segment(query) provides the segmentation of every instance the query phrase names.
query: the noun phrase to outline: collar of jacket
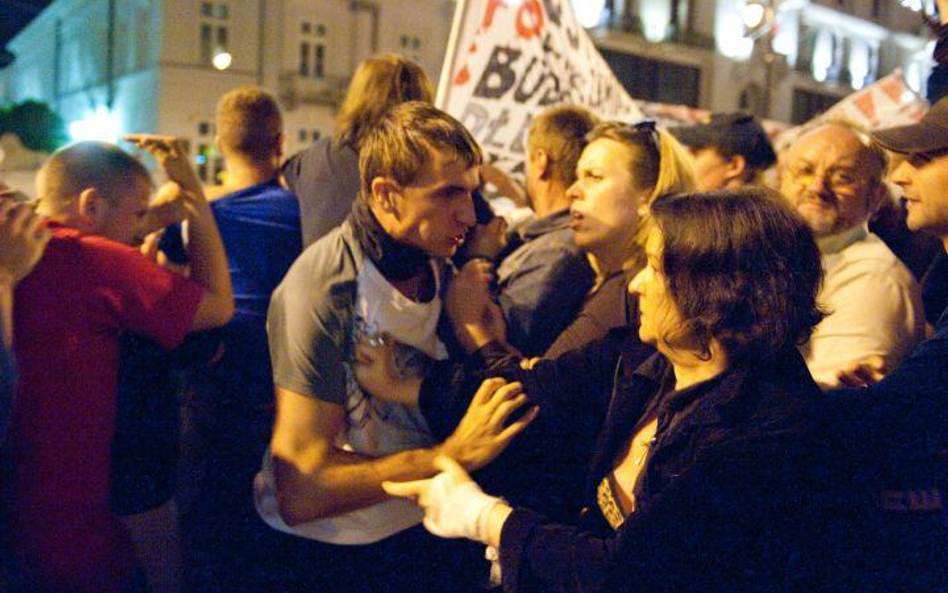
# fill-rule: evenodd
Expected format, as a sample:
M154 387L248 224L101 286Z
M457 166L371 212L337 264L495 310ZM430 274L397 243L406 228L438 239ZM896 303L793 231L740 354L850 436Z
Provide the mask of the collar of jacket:
M567 228L571 219L571 215L569 209L563 209L550 214L542 218L532 220L524 224L516 231L524 242L530 241L548 233Z

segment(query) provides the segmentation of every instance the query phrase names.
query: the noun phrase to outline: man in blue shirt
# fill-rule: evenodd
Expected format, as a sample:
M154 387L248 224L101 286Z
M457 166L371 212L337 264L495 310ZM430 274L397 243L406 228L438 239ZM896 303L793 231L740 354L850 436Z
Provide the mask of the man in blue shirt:
M217 104L217 147L226 161L225 185L209 191L212 210L223 240L233 283L236 312L232 321L222 330L223 355L202 372L186 406L186 422L183 433L184 477L179 495L183 508L182 524L186 553L186 575L195 590L236 590L258 576L259 570L251 559L269 530L257 517L253 505L252 483L272 430L274 404L273 385L266 330L266 316L271 294L302 249L299 206L296 195L280 186L278 179L283 139L283 121L276 99L258 87L241 87L226 93Z

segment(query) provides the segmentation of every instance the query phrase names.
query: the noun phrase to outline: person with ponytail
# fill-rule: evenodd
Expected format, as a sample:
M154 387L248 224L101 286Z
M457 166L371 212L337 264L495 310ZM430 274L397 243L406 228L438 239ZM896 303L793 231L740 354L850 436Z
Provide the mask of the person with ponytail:
M335 133L318 139L314 144L289 158L282 166L282 178L287 187L297 195L300 205L304 248L343 222L348 215L360 188L359 163L359 148L362 137L392 107L407 101L433 102L434 92L432 83L420 65L409 59L395 54L382 54L363 61L354 74L337 115Z

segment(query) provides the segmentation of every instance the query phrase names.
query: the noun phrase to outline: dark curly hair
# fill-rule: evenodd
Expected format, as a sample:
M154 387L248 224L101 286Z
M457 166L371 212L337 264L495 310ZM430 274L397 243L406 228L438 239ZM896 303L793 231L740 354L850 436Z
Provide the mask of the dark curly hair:
M816 302L822 276L820 255L809 227L776 192L762 187L749 188L659 197L650 206L651 224L660 231L663 238L660 265L670 293L686 325L683 329L693 336L704 355L710 355L710 340L717 339L733 362L764 359L789 345L804 343L823 315Z

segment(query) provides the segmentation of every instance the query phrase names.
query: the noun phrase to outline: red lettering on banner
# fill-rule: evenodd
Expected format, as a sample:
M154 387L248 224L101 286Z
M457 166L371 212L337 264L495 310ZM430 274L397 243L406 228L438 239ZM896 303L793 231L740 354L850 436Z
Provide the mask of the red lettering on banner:
M470 78L470 73L468 68L469 67L465 65L457 74L454 80L454 84L458 86L462 86L468 82Z
M516 23L517 35L525 39L529 39L534 36L539 36L542 30L544 22L542 9L537 0L526 0L520 7L517 14Z
M853 103L870 121L874 125L876 121L874 101L872 91L862 93L862 94L854 99Z
M483 21L482 22L481 28L485 30L491 27L494 15L497 9L498 8L505 7L503 0L488 0Z

